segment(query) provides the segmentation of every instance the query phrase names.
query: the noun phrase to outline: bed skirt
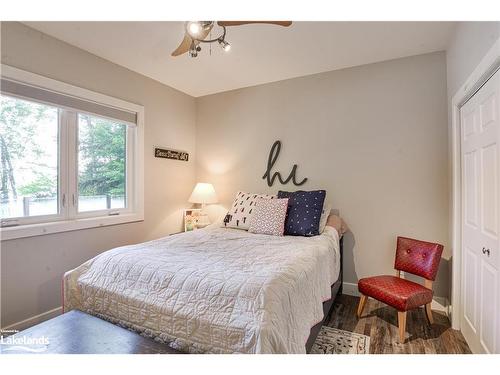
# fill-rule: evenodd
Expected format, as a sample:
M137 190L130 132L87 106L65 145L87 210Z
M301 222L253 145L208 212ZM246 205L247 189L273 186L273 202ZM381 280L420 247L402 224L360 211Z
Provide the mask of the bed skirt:
M342 294L343 272L343 237L341 237L339 242L340 254L340 271L339 276L337 280L331 287L331 298L323 303L323 307L324 315L323 320L312 327L310 333L309 337L306 343L306 353L310 353L310 349L311 350L320 331L323 324L328 323L333 312L333 305L337 296Z

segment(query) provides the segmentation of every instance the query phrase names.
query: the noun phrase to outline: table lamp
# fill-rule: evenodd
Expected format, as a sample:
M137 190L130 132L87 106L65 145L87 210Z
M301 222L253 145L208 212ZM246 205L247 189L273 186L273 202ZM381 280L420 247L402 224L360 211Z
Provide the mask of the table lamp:
M217 203L217 196L214 188L212 184L199 182L196 185L192 192L192 193L188 200L190 203L201 204L201 212L198 220L197 227L201 228L206 226L210 224L208 216L203 210L206 204L210 204Z

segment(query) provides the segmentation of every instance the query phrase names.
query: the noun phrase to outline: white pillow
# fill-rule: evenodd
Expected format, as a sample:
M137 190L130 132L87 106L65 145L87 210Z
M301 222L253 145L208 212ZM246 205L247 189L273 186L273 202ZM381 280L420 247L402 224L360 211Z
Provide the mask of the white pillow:
M273 199L277 196L262 194L248 193L239 191L236 196L230 209L224 219L223 226L226 227L247 230L249 229L250 221L258 199Z
M327 223L328 217L329 216L332 209L332 206L330 202L325 202L323 206L323 208L320 220L319 227L319 233L321 234L324 230Z

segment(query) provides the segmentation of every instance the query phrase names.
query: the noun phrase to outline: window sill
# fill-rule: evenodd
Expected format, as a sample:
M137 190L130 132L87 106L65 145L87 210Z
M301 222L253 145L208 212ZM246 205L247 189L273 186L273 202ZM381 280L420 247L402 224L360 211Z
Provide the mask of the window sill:
M21 225L13 227L0 228L0 238L2 241L7 240L51 234L70 231L101 227L120 224L142 221L144 220L143 214L135 213L131 213L114 216L108 216L78 219L74 220L56 221L44 223Z

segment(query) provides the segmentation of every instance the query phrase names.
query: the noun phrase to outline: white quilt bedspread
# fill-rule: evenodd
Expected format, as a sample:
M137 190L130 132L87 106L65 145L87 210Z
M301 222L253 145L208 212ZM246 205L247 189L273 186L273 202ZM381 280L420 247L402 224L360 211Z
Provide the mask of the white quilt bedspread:
M212 228L175 235L144 243L112 249L88 261L64 276L64 310L78 309L159 339L182 351L220 353L305 353L305 346L311 327L323 319L322 302L331 297L331 286L338 278L340 265L339 238L335 229L327 227L322 235L310 238L289 236L281 237L252 234L245 231L222 228Z

